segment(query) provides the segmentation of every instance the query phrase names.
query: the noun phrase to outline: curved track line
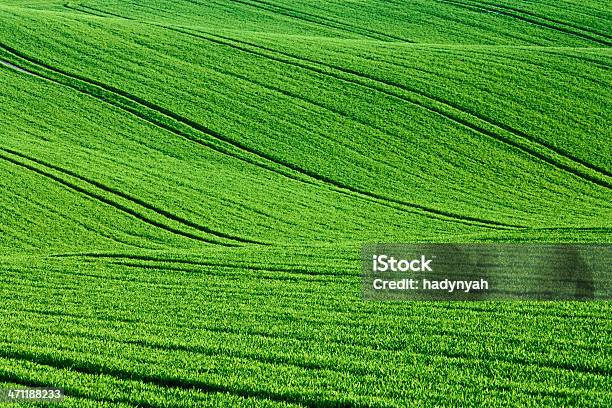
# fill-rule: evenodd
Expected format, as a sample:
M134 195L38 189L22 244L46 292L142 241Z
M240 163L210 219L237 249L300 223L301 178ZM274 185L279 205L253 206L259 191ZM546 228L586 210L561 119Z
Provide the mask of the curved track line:
M471 19L465 20L460 18L456 18L444 12L435 12L433 8L423 8L419 10L419 12L428 16L433 16L441 19L445 22L449 22L451 21L459 24L471 30L476 27L480 29L484 32L479 34L471 33L472 35L476 34L477 38L485 38L486 40L490 40L490 36L483 37L483 34L493 33L497 35L502 39L509 38L520 41L522 43L528 43L534 45L541 45L543 44L532 39L528 39L517 35L515 35L508 31L503 31L486 24L480 23ZM386 0L393 4L400 7L407 5L406 4L405 0L394 1L392 0ZM444 29L450 29L447 25Z
M412 41L399 37L369 29L359 27L355 27L347 23L310 13L297 10L279 5L274 5L265 1L255 0L248 1L242 0L230 0L231 2L246 5L257 9L264 10L284 16L317 24L327 27L345 31L350 33L355 34L379 41L398 41L412 43ZM192 3L201 5L203 4L192 1Z
M19 72L33 76L38 76L31 72L26 70L7 61L0 59L0 65L2 65Z
M75 184L69 182L49 172L37 168L37 167L24 163L5 155L0 154L0 159L4 160L18 166L50 179L62 185L98 201L113 207L118 210L132 216L145 223L178 235L203 242L225 246L237 246L238 244L227 243L204 238L166 225L151 219L130 208L116 202L98 194L89 191ZM0 148L3 152L26 158L25 156L15 153L3 148ZM147 208L157 212L154 207L148 206ZM157 213L163 215L162 211ZM43 165L39 162L36 163Z
M220 393L232 395L244 398L263 399L294 404L309 408L320 408L322 403L339 408L362 407L339 401L326 401L318 398L314 399L301 395L278 393L271 391L247 389L243 386L234 387L217 384L194 379L187 379L172 375L165 375L157 376L119 368L106 366L89 361L88 362L49 353L37 353L13 350L9 352L0 348L0 357L24 360L60 369L68 368L72 371L77 373L97 375L101 374L110 376L122 380L132 380L165 388L178 388L207 394Z
M401 136L390 132L386 129L380 126L367 122L356 116L353 116L346 112L331 106L328 106L318 101L282 88L262 82L256 80L232 71L227 71L218 67L211 67L216 71L224 75L239 79L258 86L267 90L277 93L295 100L301 101L307 104L321 109L341 117L349 121L357 123L367 128L373 129L390 138L401 140ZM328 140L354 153L367 159L371 158L363 153L352 147L324 134L319 134L321 138ZM395 170L401 171L402 170L392 163L382 163L382 165L387 166ZM297 124L293 125L307 130L304 126ZM384 141L384 138L379 139Z
M21 386L32 387L32 388L41 387L55 388L59 384L49 381L41 381L40 377L35 380L31 380L27 376L19 375L12 371L8 372L0 365L0 381L5 382L12 382ZM85 392L79 391L76 387L71 387L69 391L65 391L65 397L76 403L75 399L92 402L96 402L98 406L106 406L109 402L109 398L96 397ZM153 405L149 403L142 401L135 402L124 398L117 398L115 395L110 403L112 408L115 404L123 404L128 407L139 408L161 408L157 405ZM20 362L26 360L11 358L2 358L2 360L9 361ZM46 365L43 367L56 369L57 368ZM32 363L40 366L41 364Z
M113 87L76 75L72 75L29 58L11 48L0 43L0 47L21 59L43 70L48 70L64 78L68 78L68 82L62 82L41 73L34 73L27 70L28 74L53 82L59 85L66 86L124 111L159 128L189 141L209 148L217 152L256 166L294 180L317 186L316 182L301 178L290 173L284 172L278 168L249 157L249 155L256 156L257 159L261 159L256 152L240 149L240 145L231 141L223 136L188 119L175 114L170 111ZM147 115L148 114L160 115L165 119L172 119L187 127L187 130L194 130L211 137L216 141L226 142L248 156L243 156L215 144L208 140L204 140L174 126L171 126L161 119ZM76 81L83 86L76 86L72 81ZM9 63L9 67L17 67L13 64ZM109 94L101 95L100 93L105 91ZM147 114L138 109L145 110ZM25 70L21 67L20 72Z
M412 350L411 354L448 360L456 360L460 365L464 365L466 360L486 363L500 361L513 365L524 366L535 365L532 360L515 356L487 355L481 356L463 352L454 352L450 350L443 350L435 354L428 353L424 350ZM597 375L610 375L610 370L604 367L588 367L570 362L556 361L537 361L537 365L553 369L565 371L577 371L584 374ZM258 331L252 332L248 330L247 334L254 337L261 337L272 340L291 338L301 342L309 342L313 339L304 335L282 335L274 333L265 333ZM367 342L356 344L348 339L335 338L328 340L335 344L355 348L372 349L372 345ZM244 335L244 330L221 329L212 327L205 327L204 330L214 333L220 333L228 335L237 334ZM396 347L377 344L377 350L395 352L405 350L403 346ZM273 365L297 365L292 362L281 357L281 361L266 361L267 357L263 362ZM443 330L438 333L439 336L456 336L456 332ZM181 351L198 353L198 351L187 345L187 349L179 348ZM304 367L299 367L306 370L322 369L309 364ZM61 335L68 337L74 337L73 333L65 332ZM145 344L144 347L158 348L158 346L151 344ZM123 344L123 339L118 338L111 340ZM245 357L250 360L257 359L254 355ZM349 371L358 370L354 373L361 372L360 368L353 368ZM32 314L39 314L34 310ZM362 325L353 325L358 328ZM202 351L199 346L194 346Z
M91 179L87 178L69 170L47 163L35 158L26 155L13 150L0 147L0 150L22 158L38 164L44 167L49 168L83 181L111 194L118 196L124 199L154 212L164 217L202 232L218 237L243 243L265 245L265 243L250 240L234 236L213 230L207 227L171 213L165 210L156 207L140 199L110 187Z
M196 31L198 34L180 28L151 23L155 26L183 33L263 57L287 64L296 66L366 87L400 99L435 113L472 130L489 137L530 155L564 171L603 187L612 189L612 183L600 179L568 165L506 137L436 108L408 98L393 92L356 81L341 77L306 65L272 57L268 55L241 47L219 40L212 39L201 34L211 36L265 50L272 53L337 70L346 74L400 89L405 91L433 101L458 111L466 115L474 117L490 125L508 132L516 137L546 148L570 161L611 178L612 173L581 159L575 157L560 149L500 122L491 120L475 112L466 111L458 105L434 96L428 95L417 90L408 88L401 84L371 77L354 70L333 65L262 46L245 41L206 32Z
M588 52L587 55L573 54L567 52L560 52L563 50L549 49L545 49L540 52L546 53L557 56L561 56L575 59L579 61L584 61L604 70L609 71L612 67L612 63L607 63L603 61L594 59L589 57Z
M208 267L218 267L240 269L245 269L255 271L280 272L289 274L319 276L338 276L357 277L358 273L332 273L308 270L301 267L288 269L270 266L263 266L244 264L232 264L183 259L170 259L144 255L136 255L116 253L82 253L74 254L70 253L68 254L52 254L48 257L57 258L82 258L109 259L109 263L115 265L133 266L134 264L128 265L124 263L112 262L115 260L126 260L152 262L158 262L162 264L179 264ZM160 265L149 264L148 265L155 267ZM138 264L140 267L148 264Z
M509 17L541 27L565 34L581 38L595 43L600 45L611 46L612 43L608 41L599 39L587 34L585 34L573 31L566 28L558 27L548 23L535 20L532 18L525 17L506 10L497 8L493 10L488 9L488 8L471 3L462 3L452 0L437 0L437 1L472 11L476 10L483 11L494 11L499 14Z
M228 348L209 346L202 344L191 345L177 342L169 343L165 343L163 341L153 341L148 338L140 336L140 338L132 339L120 334L99 334L88 332L69 330L55 330L53 334L68 338L86 339L96 341L108 341L121 345L141 346L137 348L146 348L171 352L176 351L210 357L222 356L247 360L257 362L261 362L275 366L288 367L294 367L303 370L327 370L339 373L346 373L347 371L355 375L366 375L371 372L365 368L344 368L338 367L337 363L333 361L333 357L323 361L308 361L297 359L278 353L261 354L256 352L241 350L236 347ZM24 329L29 328L26 325Z
M601 32L596 31L591 28L587 28L576 25L572 23L559 20L553 19L540 15L527 11L505 5L499 4L495 4L483 1L478 1L474 3L476 3L512 11L520 13L549 22L550 23L557 24L569 27L577 30L582 31L591 35L599 36L605 38L609 40L612 39L612 36Z
M63 6L66 8L81 12L92 15L98 17L104 17L109 16L127 20L136 21L133 18L124 16L110 12L97 9L86 5L81 3L77 6L73 6L69 3L65 3ZM100 13L101 15L96 14L82 10L80 9L85 9Z
M495 54L481 50L473 49L455 49L451 51L452 55L467 57L478 55L485 57L489 57L491 62L501 67L508 64L502 61L516 61L524 63L524 67L520 67L520 69L537 73L551 69L559 73L581 79L592 83L602 87L606 87L610 84L593 76L586 75L580 72L563 69L557 65L553 66L548 65L533 58L522 57L516 54L495 53ZM545 51L538 51L544 53L561 57L566 56L570 59L570 56L562 53L553 53ZM540 70L533 68L534 66L541 68Z
M240 143L207 128L195 122L149 102L113 87L76 75L72 75L29 58L0 42L0 48L36 66L40 69L46 69L65 77L82 82L126 99L133 104L152 110L191 128L232 146L245 153L267 161L327 185L334 191L354 197L364 199L394 209L418 214L432 218L488 228L505 229L525 228L525 226L510 224L473 217L442 210L435 209L389 197L385 197L356 187L351 186L297 165L274 157L266 153L245 146ZM198 144L208 147L222 153L292 179L317 186L315 182L304 179L265 163L249 159L230 153L225 149L203 141L164 123L146 116L137 110L122 103L115 103L95 93L89 92L73 84L60 82L41 74L35 75L71 88L128 112L148 122Z
M149 247L130 242L119 238L118 237L105 232L98 228L98 229L91 227L91 226L75 217L68 216L48 205L32 202L36 207L66 219L68 219L94 235L98 235L115 242L115 243L142 250L154 250L159 249L160 246ZM139 234L137 235L132 232L121 231L122 235L142 241L147 240L144 236ZM28 198L14 191L10 192L22 200L28 200ZM0 229L0 232L7 233ZM105 231L108 228L104 228Z
M612 173L605 169L573 155L561 148L555 146L539 138L530 135L511 126L485 116L475 111L464 108L456 103L425 93L398 83L385 81L384 83L414 93L427 99L430 99L452 108L467 115L473 116L493 126L497 127L510 133L518 138L522 138L532 143L539 145L548 149L570 161L587 168L604 176L612 178ZM385 63L402 68L410 68L431 75L436 75L436 72L414 67L397 62L391 61ZM515 56L504 56L502 53L493 55L498 58L523 61L535 66L546 67L531 60L521 59ZM595 78L580 75L574 72L565 71L555 68L559 72L564 72L589 81L603 85L605 84ZM469 56L475 54L492 56L482 51L476 51L471 50L463 50L463 53L453 50L453 55L458 55ZM554 55L562 56L566 54L550 53ZM446 76L447 79L453 79L450 76Z
M320 108L349 120L356 122L366 127L374 129L392 138L399 138L400 136L391 133L382 127L367 122L355 116L350 115L346 112L326 105L320 102L315 99L311 99L299 94L263 82L257 81L252 78L230 71L224 70L219 67L213 67L217 72L243 80L269 90L294 99L300 100L309 104ZM362 154L347 146L344 146L358 154ZM389 164L393 169L400 170L396 167ZM331 139L332 141L336 142L335 140Z
M219 40L174 27L160 26L171 30L180 32L266 58L312 71L324 75L362 86L388 95L428 110L476 132L487 136L543 161L568 173L608 189L612 188L612 183L600 179L569 166L513 140L435 107L426 105L419 101L408 98L400 94L378 86L373 86L361 81L371 81L405 91L435 102L464 114L478 119L490 125L511 133L516 137L541 146L550 150L566 159L603 174L608 177L612 177L612 173L572 156L568 155L562 150L543 142L509 126L489 119L479 114L467 111L455 104L438 97L432 96L398 83L379 79L368 76L358 71L329 64L240 40L215 34L201 32L197 33L220 38ZM301 63L269 55L246 48L222 41L230 41L260 49L275 54L335 70L360 79L351 79Z

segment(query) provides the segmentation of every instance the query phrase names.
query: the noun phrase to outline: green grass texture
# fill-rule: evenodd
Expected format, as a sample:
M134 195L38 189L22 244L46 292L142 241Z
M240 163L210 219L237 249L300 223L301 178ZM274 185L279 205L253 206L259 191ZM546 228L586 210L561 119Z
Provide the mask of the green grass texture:
M612 243L612 9L606 0L198 0L102 1L0 0L0 387L28 386L65 388L64 407L403 407L612 406L612 308L608 302L369 302L362 300L360 246L374 242L447 243L499 242Z

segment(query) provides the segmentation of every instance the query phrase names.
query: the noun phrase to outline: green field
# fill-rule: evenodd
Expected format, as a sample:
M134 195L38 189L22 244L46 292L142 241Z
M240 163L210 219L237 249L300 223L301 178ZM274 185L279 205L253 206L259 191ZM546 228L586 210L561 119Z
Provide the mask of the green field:
M62 407L217 407L612 406L612 306L606 302L366 302L361 296L361 245L376 242L551 242L612 243L612 8L607 0L213 0L87 1L0 0L0 386L64 387L67 396Z

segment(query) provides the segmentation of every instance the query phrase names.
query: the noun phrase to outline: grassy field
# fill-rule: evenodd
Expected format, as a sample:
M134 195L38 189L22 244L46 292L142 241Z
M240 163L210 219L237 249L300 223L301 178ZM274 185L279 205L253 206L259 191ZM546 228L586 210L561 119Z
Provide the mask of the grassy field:
M365 302L361 295L360 246L374 242L612 242L612 11L607 1L340 0L197 0L105 1L0 0L0 386L52 386L66 389L65 406L148 407L254 406L303 407L507 406L612 406L612 308L608 302Z

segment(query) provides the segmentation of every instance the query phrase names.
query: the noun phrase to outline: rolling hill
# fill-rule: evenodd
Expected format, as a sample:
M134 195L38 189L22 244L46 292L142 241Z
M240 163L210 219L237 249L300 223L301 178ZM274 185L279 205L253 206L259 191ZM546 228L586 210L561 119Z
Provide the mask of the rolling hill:
M361 300L360 246L373 242L612 242L612 11L606 1L492 1L152 0L148 2L106 1L0 0L0 314L0 385L64 387L66 406L150 407L251 406L606 406L612 404L612 310L608 302L368 302Z

